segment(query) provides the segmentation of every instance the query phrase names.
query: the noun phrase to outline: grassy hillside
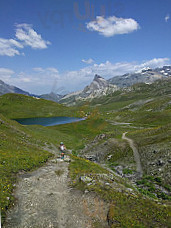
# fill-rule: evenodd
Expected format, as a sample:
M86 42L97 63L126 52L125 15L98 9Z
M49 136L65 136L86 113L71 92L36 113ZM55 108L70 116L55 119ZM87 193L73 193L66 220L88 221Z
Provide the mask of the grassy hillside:
M15 119L16 118L40 117L63 116L78 116L79 114L77 113L75 108L69 108L63 105L50 101L42 99L39 99L23 95L15 94L6 94L2 96L0 96L0 113L9 118Z
M41 141L36 140L21 126L15 122L7 119L0 115L0 189L0 196L1 202L2 218L4 218L4 214L6 210L13 202L14 198L13 199L12 193L16 179L16 174L21 170L27 171L39 166L47 160L51 155L51 154L41 148Z
M149 198L145 198L139 193L127 182L117 176L109 174L106 170L97 164L91 162L77 157L72 157L74 161L70 165L70 176L72 180L71 185L83 191L92 191L99 195L102 199L110 205L107 219L109 224L111 228L118 227L139 227L143 228L150 227L169 227L170 223L170 207L151 200ZM80 181L80 177L85 175L90 178L88 185L86 182ZM100 223L96 222L93 226L98 228L102 227Z
M150 85L142 84L138 84L133 86L129 89L122 91L118 91L113 94L106 96L101 99L95 99L90 102L91 107L95 106L102 118L110 123L113 127L110 131L115 140L110 140L106 139L105 142L100 142L91 145L84 150L83 153L90 153L94 155L100 156L101 160L107 162L112 169L116 170L118 166L123 166L123 173L133 174L135 170L134 164L130 158L132 158L129 147L125 147L121 136L123 132L129 132L128 137L133 139L139 151L143 170L144 172L144 179L139 187L143 189L142 193L155 197L156 195L160 198L171 198L164 193L166 189L167 194L171 191L171 171L170 167L171 141L170 137L171 133L170 118L171 120L171 105L170 101L171 83L170 79L165 80L160 80ZM160 181L157 184L156 179ZM163 193L160 191L163 187ZM109 155L111 158L107 159Z
M147 196L147 198L138 193L133 186L122 178L114 178L112 188L102 182L96 177L101 173L109 173L105 169L98 165L74 156L70 168L70 174L73 186L77 187L83 190L87 189L94 192L110 203L110 208L108 217L111 227L169 227L169 207L162 205L163 201L157 202L158 198L163 199L166 205L169 198L167 194L162 194L159 189L170 191L170 147L170 116L170 80L157 81L151 85L140 84L133 86L130 90L118 91L101 99L97 99L78 107L66 107L57 103L40 99L32 98L24 95L8 94L0 96L0 155L1 211L4 220L5 212L14 201L12 194L15 185L17 173L22 170L29 171L41 165L52 155L44 149L46 144L50 148L52 143L57 147L60 141L64 141L68 149L72 149L73 154L93 153L99 155L101 163L105 163L114 170L116 166L123 166L125 174L135 171L135 163L133 157L133 153L128 143L120 138L123 132L128 132L128 137L133 138L139 150L144 173L143 179L137 182L137 189ZM85 116L86 112L90 114L85 121L74 123L49 127L37 126L22 126L16 122L9 119L32 117L67 116ZM96 180L96 185L88 186L80 184L79 177L85 174L91 176ZM129 192L129 188L135 190L134 195ZM149 196L155 198L156 202L148 197ZM111 184L111 180L107 180L107 183Z
M120 102L136 100L145 99L153 97L157 97L165 95L169 95L171 90L171 79L169 78L166 79L158 80L151 84L147 84L143 83L136 84L128 88L127 88L120 90L117 91L113 93L98 99L94 99L89 103L94 105L99 103L100 104L111 104L115 102Z
M16 178L18 171L28 171L43 165L52 154L46 151L47 145L50 149L52 142L57 148L60 142L64 141L68 149L72 149L74 153L79 149L83 147L86 142L93 139L97 133L99 135L104 127L104 122L100 118L92 116L88 119L86 121L63 125L64 126L45 127L36 125L34 126L23 126L14 121L4 117L1 113L0 116L0 184L0 199L1 205L2 219L4 222L5 214L6 210L13 204L14 200L12 193L15 187ZM28 115L28 112L22 115ZM12 113L10 116L13 118ZM16 115L17 117L17 110Z

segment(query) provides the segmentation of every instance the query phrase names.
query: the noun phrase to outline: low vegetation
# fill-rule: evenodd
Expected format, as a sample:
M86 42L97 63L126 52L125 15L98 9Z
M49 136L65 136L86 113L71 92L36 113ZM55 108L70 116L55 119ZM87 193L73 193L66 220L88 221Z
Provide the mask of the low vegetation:
M8 120L1 115L0 116L0 189L1 187L0 195L1 203L2 221L4 220L5 212L14 201L12 193L14 189L16 181L16 176L19 171L29 171L42 165L52 154L46 151L39 147L39 142L34 139L30 134L27 134L27 131L25 132L23 127L13 121Z
M97 194L104 200L109 203L108 224L109 222L110 227L169 227L170 207L163 205L144 197L132 189L131 191L127 191L128 184L120 180L115 176L112 177L112 179L107 176L108 172L103 168L97 164L91 162L77 157L72 157L73 161L70 165L70 176L72 180L71 185L83 191L87 190L93 192ZM88 184L80 180L80 176L86 176L92 179Z
M67 124L64 126L46 127L35 125L37 126L23 126L14 121L4 117L1 113L0 116L0 175L1 191L0 191L2 222L4 221L5 215L6 210L14 203L14 198L12 193L15 187L16 179L18 173L24 171L30 171L40 166L48 160L48 158L53 155L45 150L51 147L51 143L58 147L60 141L65 141L68 149L71 148L75 151L79 148L83 146L86 141L93 138L97 134L101 132L103 123L98 117L94 117L94 115L84 122L78 122L74 124ZM56 175L62 175L61 171L57 171ZM10 118L13 118L12 113Z
M170 84L170 80L157 81L151 85L140 84L133 86L128 90L123 90L99 99L95 99L83 106L72 107L68 107L49 101L29 97L23 95L7 94L0 97L0 190L2 220L4 221L6 211L14 202L13 191L16 184L16 178L18 173L32 170L40 166L53 155L45 150L53 145L57 147L61 141L64 141L68 149L72 150L72 161L69 168L70 169L71 185L83 191L91 191L97 194L104 200L109 203L108 224L112 227L169 227L170 206L169 205L171 187L170 152L170 103L169 98ZM99 151L105 148L105 143L109 143L107 149L103 156L103 162L107 164L114 171L116 166L123 166L123 174L130 175L135 172L135 163L133 157L133 153L130 147L122 138L122 132L128 132L127 136L133 139L139 151L144 175L141 180L136 180L137 191L128 180L114 175L111 178L111 173L103 167L97 164L73 155L79 155L83 151L92 152L95 144L95 150ZM88 115L86 121L50 127L45 127L36 125L32 126L22 126L12 119L19 118L62 116L83 116ZM91 181L89 185L80 180L81 176L89 177ZM104 134L105 138L93 144L97 136ZM56 170L56 175L62 175L62 170Z
M24 95L18 94L7 94L0 96L0 113L9 118L14 119L21 118L42 117L63 116L73 116L79 116L79 112L75 112L76 108L69 108L63 105L50 101L42 99L35 98Z

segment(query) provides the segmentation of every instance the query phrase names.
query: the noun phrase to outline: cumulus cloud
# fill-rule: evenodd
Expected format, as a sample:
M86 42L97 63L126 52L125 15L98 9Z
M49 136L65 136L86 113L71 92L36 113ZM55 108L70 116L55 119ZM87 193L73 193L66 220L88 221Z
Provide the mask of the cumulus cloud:
M154 68L161 67L168 64L170 59L168 58L154 58L154 59L147 61L146 61L143 63L139 65L139 67L140 69L146 67Z
M16 35L17 39L23 42L24 46L29 46L34 49L43 49L47 48L50 43L51 42L43 40L40 34L36 34L38 33L32 28L32 25L26 24L17 24L16 27Z
M42 39L41 35L37 34L37 33L34 29L33 31L32 25L26 24L17 24L16 27L16 35L15 33L16 39L8 39L0 38L0 55L3 56L7 56L12 57L16 55L24 55L24 53L19 51L22 49L26 46L29 46L34 49L43 49L47 48L50 43L49 41L46 41Z
M114 16L108 17L109 18L105 18L102 16L98 16L95 18L97 19L86 24L87 29L91 31L95 31L102 35L106 37L111 37L120 34L125 34L130 33L139 29L140 27L138 23L138 22L131 18L118 18Z
M17 41L13 39L6 39L0 38L0 55L4 56L7 55L5 56L9 56L11 57L16 55L20 55L20 54L19 50L16 49L20 48L19 49L23 48L23 45Z
M167 22L170 18L170 15L168 13L165 17L165 21Z
M91 58L90 58L86 60L84 59L82 59L82 63L83 62L87 64L91 64L95 61Z

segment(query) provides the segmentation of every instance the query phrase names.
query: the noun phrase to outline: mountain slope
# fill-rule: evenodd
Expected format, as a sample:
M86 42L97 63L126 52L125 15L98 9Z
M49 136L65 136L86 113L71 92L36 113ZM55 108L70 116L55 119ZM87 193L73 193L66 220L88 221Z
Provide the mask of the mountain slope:
M96 97L101 97L113 92L119 89L118 88L118 87L114 85L110 84L110 83L100 76L99 75L95 75L94 79L91 84L87 86L81 91L74 93L69 94L63 97L60 101L60 103L64 103L72 105L76 104L76 102L83 101L91 100L92 99Z
M128 87L133 85L134 84L140 83L142 82L147 84L151 84L152 83L156 80L169 77L170 75L171 77L171 66L165 66L162 68L155 68L157 69L146 68L140 71L141 72L133 73L128 73L121 76L117 76L112 78L108 80L110 82L108 83L114 84L121 88L124 87Z
M9 85L5 83L1 80L0 81L0 95L6 94L9 93L15 93L19 94L30 95L28 92L24 91L17 87Z
M52 101L50 101L38 98L27 96L21 94L17 94L11 93L13 94L5 94L1 96L0 97L0 113L9 118L14 118L12 119L19 118L40 117L62 116L73 116L73 111L76 117L76 112L74 112L74 108L70 108Z
M42 99L50 100L56 102L57 102L64 96L62 95L56 94L52 92L48 94L43 94L38 97L40 98L44 98Z
M96 163L73 156L70 164L69 173L71 180L72 188L76 187L83 191L85 195L94 194L95 193L109 204L109 211L106 219L110 227L169 227L169 216L170 210L169 203L170 195L168 195L170 187L170 134L169 117L170 99L170 78L155 81L150 85L142 83L135 85L128 89L120 90L102 97L91 102L92 107L90 114L86 120L81 122L52 127L30 126L22 126L15 122L0 115L0 166L1 180L3 191L0 191L2 201L1 206L2 217L4 218L5 212L13 198L12 192L16 180L15 175L20 170L28 170L34 167L40 166L49 156L48 152L43 151L41 147L53 149L52 143L57 146L60 141L65 141L67 148L72 149L74 154L78 154L81 149L84 154L90 155L94 153L98 157L102 164L106 163L113 171L111 174ZM0 97L0 111L6 116L12 118L19 117L59 115L63 114L68 115L67 112L71 115L76 112L76 108L67 108L54 102L44 100L16 94L7 94ZM128 131L128 137L133 139L140 155L144 175L142 180L134 180L134 186L123 177L132 178L136 173L134 169L135 164L133 159L132 152L127 142L121 139L122 133ZM78 108L86 112L86 106ZM27 205L29 210L34 207L34 202L33 205ZM104 227L96 221L96 227ZM101 204L97 204L98 200L95 203L101 209ZM155 201L150 198L148 197L154 197ZM139 191L147 196L141 195ZM54 197L51 194L47 197ZM122 176L117 173L122 172ZM125 122L129 124L125 126ZM41 182L41 179L36 181Z

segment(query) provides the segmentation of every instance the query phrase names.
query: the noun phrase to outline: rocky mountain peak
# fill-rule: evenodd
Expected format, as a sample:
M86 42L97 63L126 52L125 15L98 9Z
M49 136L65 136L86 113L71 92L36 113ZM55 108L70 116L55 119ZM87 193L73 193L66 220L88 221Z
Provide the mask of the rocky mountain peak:
M98 81L102 79L104 80L105 79L100 76L101 75L95 74L93 82L94 81Z
M116 91L119 88L115 85L111 84L106 80L102 77L96 74L93 80L90 85L87 85L83 90L76 94L74 93L63 97L60 101L62 103L73 104L74 102L79 100L79 101L83 100L92 99L96 97L100 97Z
M102 89L108 87L109 85L108 81L107 81L102 77L96 74L91 84L85 88L87 89L87 88L95 90L100 89Z

